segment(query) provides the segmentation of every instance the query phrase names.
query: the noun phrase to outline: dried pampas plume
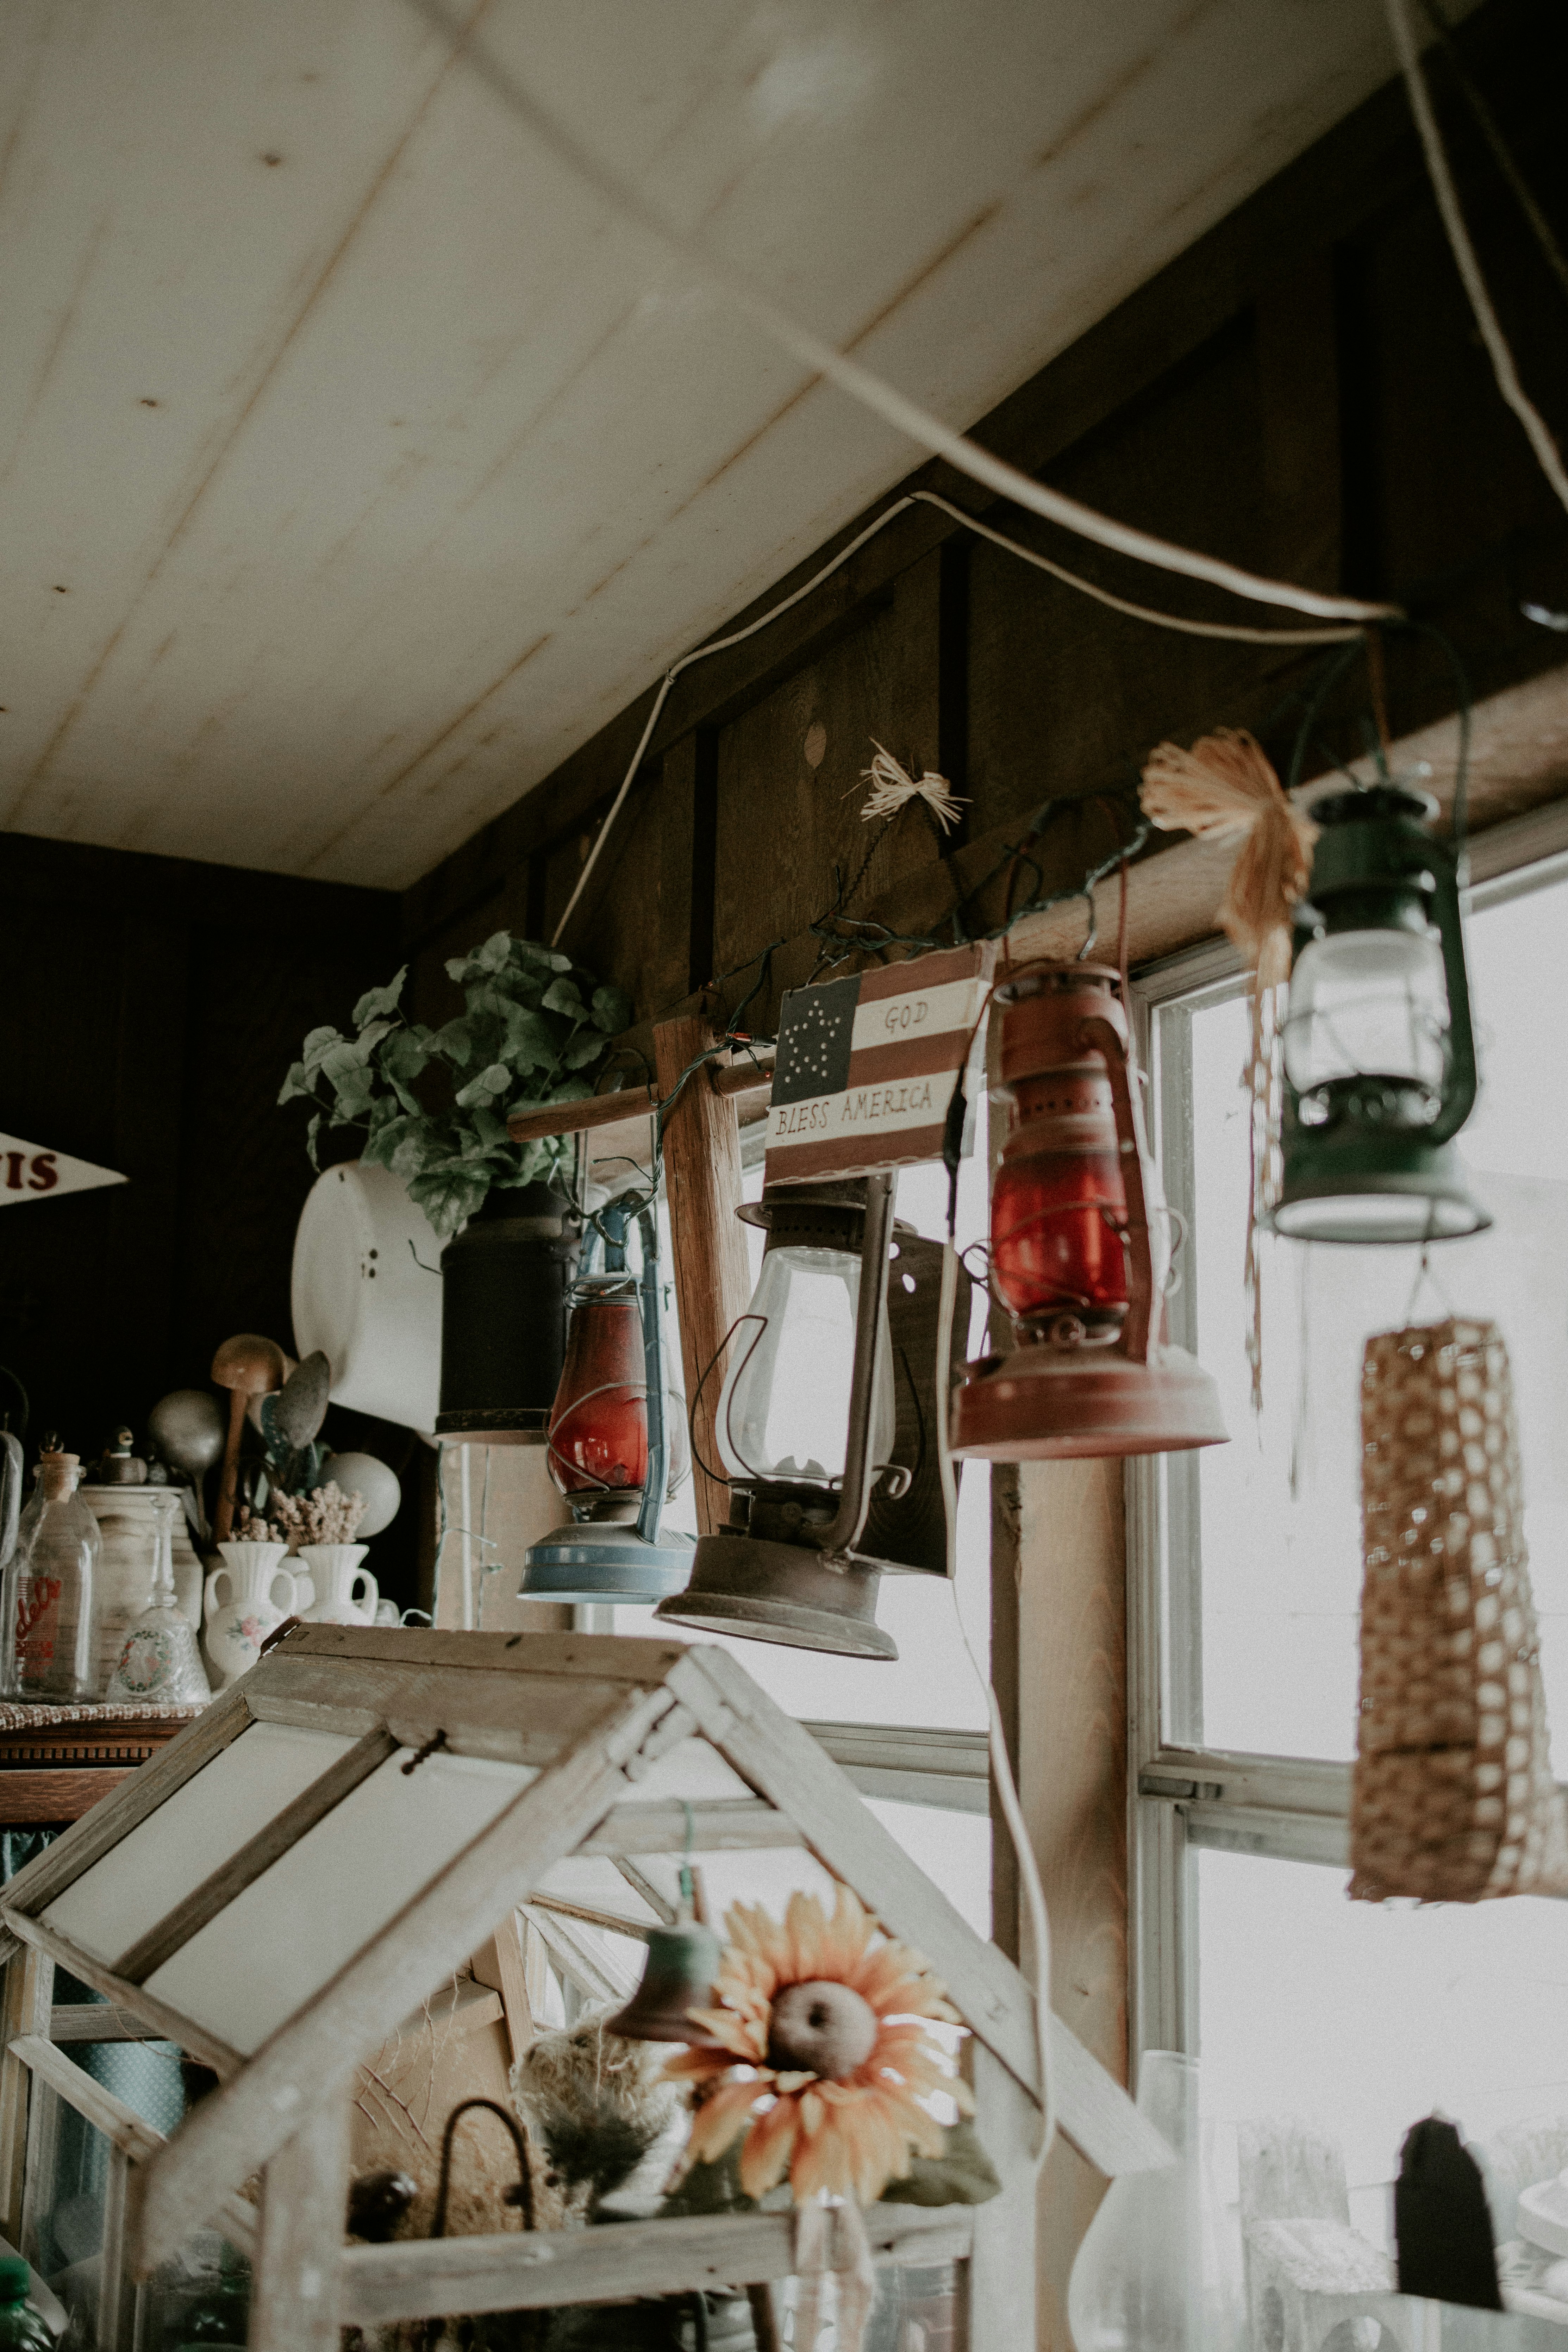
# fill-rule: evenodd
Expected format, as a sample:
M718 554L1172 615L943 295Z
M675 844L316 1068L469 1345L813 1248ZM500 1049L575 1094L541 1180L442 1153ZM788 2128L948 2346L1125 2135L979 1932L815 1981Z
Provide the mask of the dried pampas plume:
M1251 972L1251 1048L1242 1082L1249 1097L1250 1192L1245 1262L1248 1357L1255 1413L1262 1407L1261 1268L1258 1241L1278 1189L1282 1104L1278 992L1290 976L1292 914L1307 887L1319 827L1289 802L1276 772L1255 738L1245 730L1221 729L1199 740L1189 751L1169 741L1158 745L1144 765L1140 797L1144 814L1161 830L1184 830L1205 841L1240 840L1217 918Z
M1219 911L1219 922L1255 975L1256 992L1285 982L1289 973L1291 915L1306 888L1318 827L1290 803L1270 762L1250 732L1221 729L1197 741L1189 751L1170 741L1159 744L1144 764L1140 799L1144 814L1160 829L1189 831L1204 841L1242 837Z
M874 758L870 766L860 779L873 786L859 813L866 823L892 817L913 798L921 799L944 834L957 822L962 807L966 804L963 797L954 794L946 778L927 769L918 781L873 738Z

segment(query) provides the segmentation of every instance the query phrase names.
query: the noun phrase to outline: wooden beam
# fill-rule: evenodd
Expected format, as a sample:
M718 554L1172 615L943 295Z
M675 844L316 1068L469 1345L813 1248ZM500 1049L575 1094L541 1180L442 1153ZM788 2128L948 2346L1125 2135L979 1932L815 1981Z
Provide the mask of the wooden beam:
M1052 1921L1052 2006L1101 2065L1121 2084L1128 2082L1128 1981L1126 1558L1122 1464L1110 1459L1027 1464L1020 1471L1018 1680L1029 1701L1021 1712L1016 1777ZM1040 2180L1038 2226L1041 2352L1073 2352L1066 2313L1068 2282L1079 2244L1105 2191L1104 2177L1065 2140L1053 2148Z
M349 2101L340 2095L327 2098L274 2155L266 2168L248 2341L252 2352L339 2352L339 2311L350 2149Z
M119 2151L137 2159L145 2158L165 2144L164 2136L43 2035L23 2034L13 2039L8 2052L34 2074L46 2082Z
M54 2003L47 2024L47 2038L57 2045L82 2042L142 2041L163 2038L158 2031L129 2011L109 2003Z
M127 1984L142 1985L167 1960L278 1861L397 1750L397 1742L384 1727L369 1731L139 1939L115 1962L115 1973Z
M472 1966L476 1981L494 1988L499 1994L512 2064L519 2063L532 2042L536 2028L534 2011L528 1986L522 1921L514 1910L474 1956Z
M130 1765L116 1767L11 1769L0 1771L0 1825L27 1825L74 1822L119 1788L140 1767Z
M742 1198L738 1117L732 1101L717 1097L700 1066L682 1086L682 1075L716 1040L708 1021L700 1015L657 1024L654 1032L655 1063L660 1092L669 1105L662 1136L686 1399L691 1421L694 1488L700 1533L710 1534L729 1520L729 1489L702 1465L719 1468L715 1411L726 1367L721 1359L727 1337L748 1305L751 1286L744 1238L735 1214Z
M621 2223L614 2229L504 2233L346 2248L342 2259L342 2320L369 2329L406 2318L616 2301L784 2279L794 2268L794 2216L783 2211ZM879 2203L864 2215L873 2262L925 2265L961 2260L969 2253L973 2234L970 2210Z
M755 1798L694 1801L689 1808L675 1801L637 1801L616 1805L575 1851L584 1854L603 1853L615 1858L642 1854L679 1854L687 1841L689 1822L693 1852L740 1852L802 1846L805 1841L795 1822L774 1806Z
M13 2247L21 2243L25 2158L27 2140L30 2072L12 2049L16 2040L48 2036L53 1992L54 1963L45 1953L30 1948L19 1948L6 1966L3 2007L0 2011L0 2231Z

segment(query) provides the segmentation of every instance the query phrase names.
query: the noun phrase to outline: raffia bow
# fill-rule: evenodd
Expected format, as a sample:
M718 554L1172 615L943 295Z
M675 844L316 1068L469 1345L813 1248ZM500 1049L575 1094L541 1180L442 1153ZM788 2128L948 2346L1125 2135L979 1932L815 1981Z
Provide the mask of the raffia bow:
M1306 889L1318 826L1290 803L1274 769L1253 735L1244 730L1223 729L1201 739L1188 751L1169 741L1158 745L1144 765L1140 800L1145 815L1160 829L1189 831L1206 842L1243 836L1219 909L1219 921L1255 975L1256 992L1278 985L1289 977L1291 913Z
M1245 1287L1248 1309L1247 1343L1255 1413L1262 1405L1261 1266L1259 1243L1278 1182L1282 1101L1278 994L1290 974L1292 912L1306 891L1319 826L1292 805L1259 743L1246 730L1221 729L1199 740L1189 751L1169 741L1159 744L1144 764L1140 798L1144 814L1161 830L1186 830L1205 842L1240 838L1217 918L1251 972L1251 1043L1243 1083L1249 1098L1250 1189L1245 1265Z
M954 794L947 779L929 769L915 780L887 750L873 739L874 761L860 778L874 787L859 811L863 821L869 822L892 817L912 798L921 799L944 834L957 822L962 807L966 804L963 797Z

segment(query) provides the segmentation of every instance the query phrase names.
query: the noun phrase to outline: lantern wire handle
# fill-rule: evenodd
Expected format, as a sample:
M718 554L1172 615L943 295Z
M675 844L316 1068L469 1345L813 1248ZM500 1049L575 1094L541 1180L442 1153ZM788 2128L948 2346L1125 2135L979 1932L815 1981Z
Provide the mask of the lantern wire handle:
M1436 1295L1437 1300L1451 1320L1455 1318L1456 1310L1442 1282L1431 1265L1431 1244L1429 1239L1423 1243L1417 1270L1406 1305L1402 1328L1406 1330L1412 1328L1412 1320L1423 1286L1428 1283Z

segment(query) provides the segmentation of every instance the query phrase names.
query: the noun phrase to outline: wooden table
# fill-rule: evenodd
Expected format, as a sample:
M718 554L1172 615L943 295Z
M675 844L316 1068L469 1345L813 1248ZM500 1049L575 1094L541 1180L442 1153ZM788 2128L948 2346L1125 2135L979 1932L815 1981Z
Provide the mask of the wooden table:
M110 1792L202 1711L195 1706L142 1708L122 1705L65 1706L0 1701L0 1828L58 1827L77 1819Z

